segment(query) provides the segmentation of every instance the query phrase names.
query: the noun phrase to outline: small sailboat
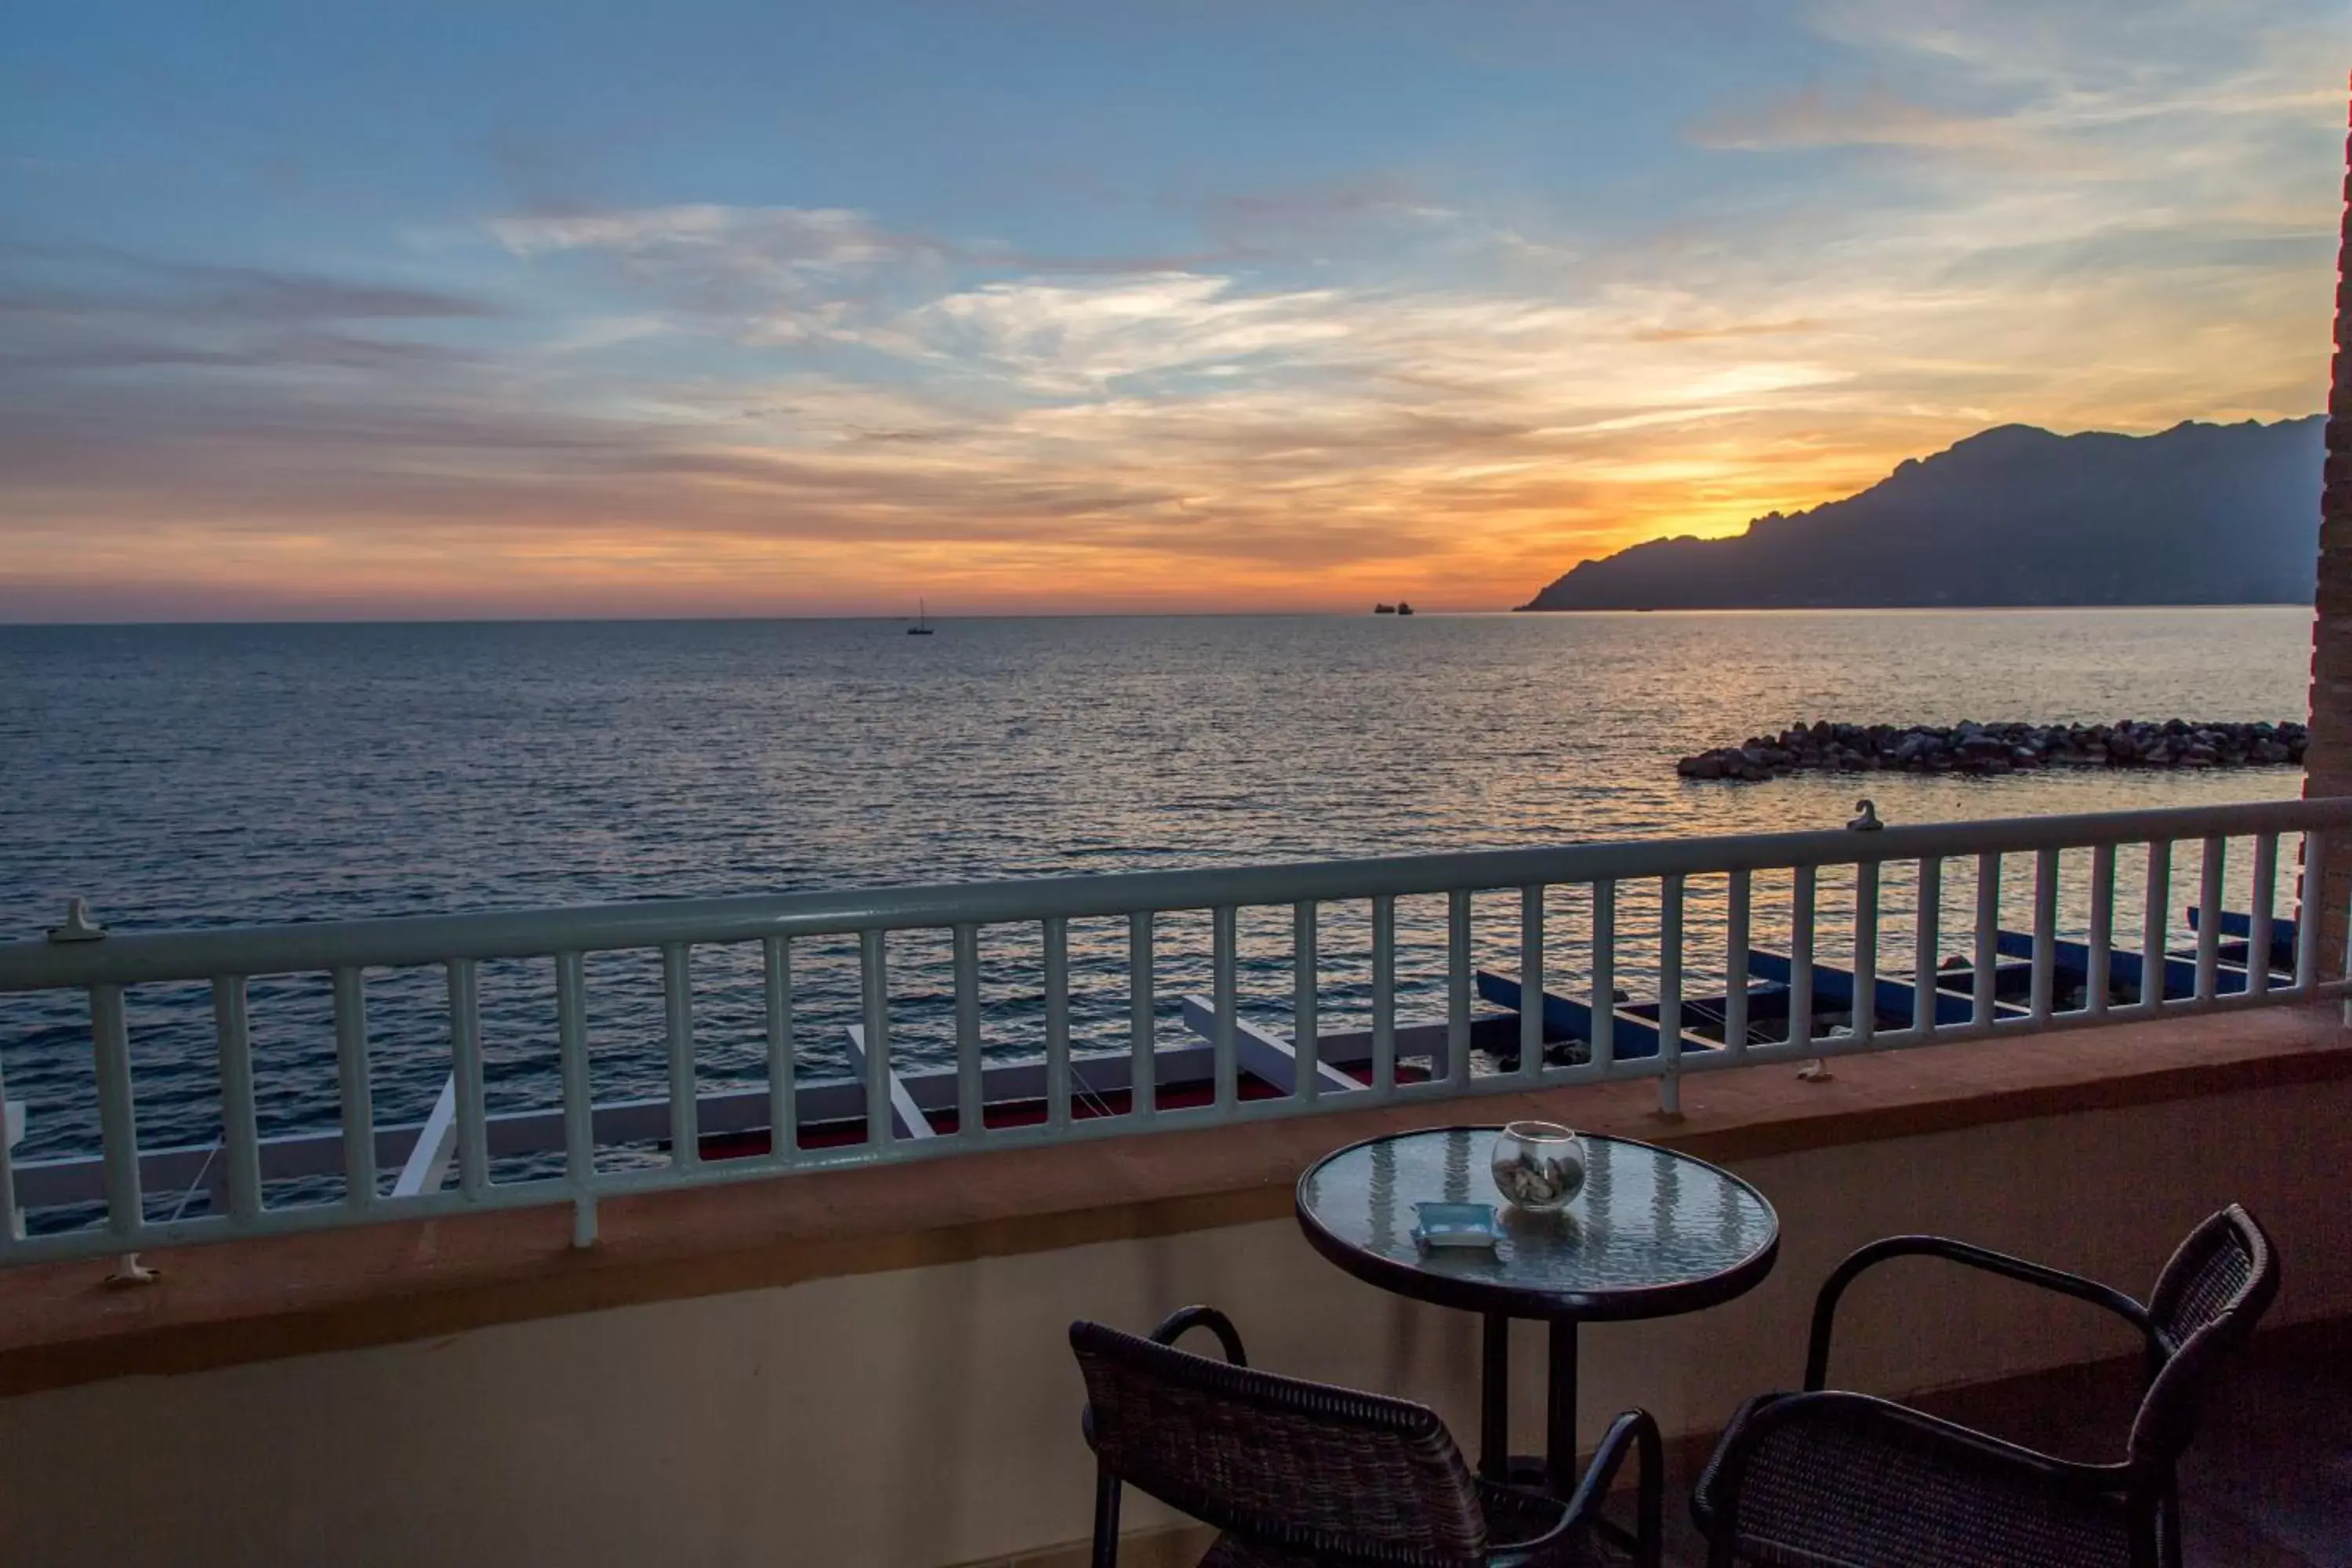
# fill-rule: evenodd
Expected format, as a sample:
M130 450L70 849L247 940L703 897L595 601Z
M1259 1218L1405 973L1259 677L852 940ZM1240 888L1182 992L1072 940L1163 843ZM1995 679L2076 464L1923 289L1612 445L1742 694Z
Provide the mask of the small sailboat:
M907 628L907 636L931 636L933 632L927 623L927 602L919 598L919 614L916 623Z

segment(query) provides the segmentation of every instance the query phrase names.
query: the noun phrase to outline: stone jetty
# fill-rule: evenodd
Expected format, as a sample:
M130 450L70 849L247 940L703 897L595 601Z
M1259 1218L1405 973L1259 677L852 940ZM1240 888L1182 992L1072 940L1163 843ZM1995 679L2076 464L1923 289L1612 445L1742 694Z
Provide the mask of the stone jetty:
M2302 763L2308 734L2303 722L2195 722L2174 719L2095 725L1963 722L1950 727L1846 724L1821 721L1682 758L1675 769L1685 779L1759 782L1800 772L1897 772L1997 775L2053 768L2200 769Z

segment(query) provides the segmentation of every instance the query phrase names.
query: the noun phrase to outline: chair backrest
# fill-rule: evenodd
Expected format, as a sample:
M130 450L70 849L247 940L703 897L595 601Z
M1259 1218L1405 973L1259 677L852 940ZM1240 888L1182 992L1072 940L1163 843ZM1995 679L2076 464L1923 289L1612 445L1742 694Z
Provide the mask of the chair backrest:
M2205 1397L2222 1362L2249 1340L2275 1295L2278 1283L2277 1255L2265 1233L2247 1211L2235 1204L2204 1220L2179 1247L2160 1273L2147 1304L2163 1359L2141 1403L2130 1437L2132 1459L2169 1464L2191 1441Z
M1440 1418L1420 1405L1286 1377L1201 1356L1082 1321L1069 1333L1088 1392L1087 1436L1108 1473L1200 1520L1266 1544L1328 1560L1444 1568L1484 1563L1486 1523L1465 1464Z

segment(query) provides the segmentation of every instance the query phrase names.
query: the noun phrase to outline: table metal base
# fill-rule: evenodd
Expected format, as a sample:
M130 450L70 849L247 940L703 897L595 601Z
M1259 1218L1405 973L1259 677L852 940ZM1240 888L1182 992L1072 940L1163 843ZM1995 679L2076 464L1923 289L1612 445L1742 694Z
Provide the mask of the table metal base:
M1567 1499L1577 1484L1578 1324L1574 1319L1549 1319L1546 1453L1539 1458L1516 1458L1509 1454L1509 1317L1490 1313L1483 1317L1482 1396L1479 1471L1491 1480L1539 1487L1557 1498Z

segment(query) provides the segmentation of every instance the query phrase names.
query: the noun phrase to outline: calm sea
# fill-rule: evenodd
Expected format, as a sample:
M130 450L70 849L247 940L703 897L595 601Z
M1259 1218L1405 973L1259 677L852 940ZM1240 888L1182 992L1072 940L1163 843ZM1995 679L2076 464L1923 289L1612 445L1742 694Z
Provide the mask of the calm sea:
M35 937L79 894L115 930L352 916L1838 826L1864 789L1894 823L2292 795L2297 773L2057 773L1988 780L1877 775L1743 785L1678 781L1677 755L1815 716L1863 721L2299 717L2305 706L2310 611L2272 608L1279 618L943 620L929 639L886 621L0 629L0 935ZM85 1009L69 999L0 999L0 1069L34 1120L20 1158L89 1149L93 1137ZM204 1142L217 1132L207 1002L200 987L144 987L131 994L142 1142ZM265 1134L331 1121L335 1089L323 980L256 982ZM376 976L370 990L381 1120L420 1117L448 1061L437 975ZM545 1100L554 1082L548 965L490 965L484 995L494 1110ZM656 961L625 955L590 965L598 1097L653 1089L662 1071ZM748 954L698 953L698 1036L705 1086L761 1080L757 1003ZM949 1035L944 944L911 938L893 948L899 1049L910 1061L938 1058ZM1035 937L1008 931L987 942L991 1050L1035 1049ZM846 950L814 944L802 982L806 1072L840 1071L839 1027L854 1016ZM1080 1045L1124 1027L1121 932L1073 931ZM1441 1012L1443 900L1401 908L1406 1016ZM1271 1024L1286 1021L1288 917L1276 911L1244 927L1244 991ZM1326 1005L1335 1021L1360 1014L1368 991L1360 919L1333 910ZM1206 923L1174 919L1162 943L1161 996L1205 987ZM1507 921L1481 902L1481 956L1510 964Z

